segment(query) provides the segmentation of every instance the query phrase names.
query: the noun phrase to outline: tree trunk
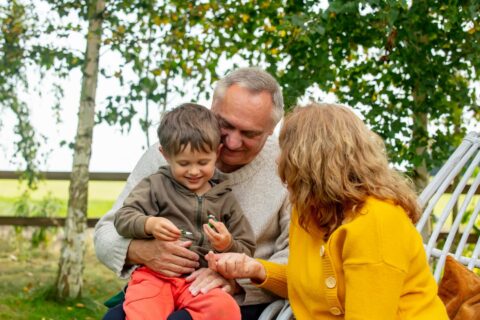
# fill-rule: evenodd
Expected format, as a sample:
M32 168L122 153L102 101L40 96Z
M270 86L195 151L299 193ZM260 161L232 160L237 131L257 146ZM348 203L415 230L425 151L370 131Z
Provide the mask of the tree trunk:
M414 114L414 125L412 135L412 141L420 141L428 139L428 119L426 114L422 113L423 114ZM426 164L426 160L424 158L419 165L413 170L413 181L415 185L416 191L420 194L423 189L427 186L429 180L429 176ZM432 222L429 216L427 226L422 231L422 237L425 243L427 242L430 237L432 230ZM422 156L426 151L427 146L416 147L416 155Z
M412 141L416 141L420 144L415 150L415 154L422 159L420 163L416 165L413 171L413 180L417 192L420 193L427 186L429 179L429 174L427 168L425 153L427 152L429 134L428 136L428 114L420 111L420 107L425 104L426 97L425 90L421 90L421 84L417 81L414 86L412 92L414 103L412 119L413 120L412 135Z
M419 193L425 188L429 181L429 175L428 171L425 157L423 156L427 150L427 146L416 147L416 154L424 159L421 162L413 171L413 179L417 192ZM412 141L428 141L428 119L427 114L423 113L419 114L414 114L414 126L412 134Z
M62 247L56 286L57 297L61 299L68 298L80 298L83 284L84 254L85 250L88 189L88 172L90 159L95 110L95 102L98 72L99 52L101 41L103 14L106 5L104 0L90 0L89 5L89 22L80 101L78 116L78 121L69 191L68 209L64 232L65 236Z
M424 112L414 112L413 114L412 141L418 141L420 145L416 147L415 154L423 160L414 168L412 177L417 193L420 194L428 184L429 180L429 175L426 162L425 155L428 145L428 114ZM414 87L412 93L415 106L414 110L419 109L418 107L423 105L425 102L425 93L420 93L420 84L417 82ZM432 229L432 222L429 216L426 229L425 227L422 232L422 237L425 243L429 239Z

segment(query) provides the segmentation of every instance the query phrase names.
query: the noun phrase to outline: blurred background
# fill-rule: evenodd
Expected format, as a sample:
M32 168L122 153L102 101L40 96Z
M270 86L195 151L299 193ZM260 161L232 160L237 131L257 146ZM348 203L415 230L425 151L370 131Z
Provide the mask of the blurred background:
M420 192L468 131L480 131L479 82L480 50L480 5L474 0L446 4L442 1L335 1L243 0L239 1L67 0L0 0L0 237L0 319L97 319L106 311L103 302L118 291L124 283L96 260L92 246L92 226L111 206L123 187L125 179L145 150L156 141L156 127L163 112L183 102L193 101L210 106L214 83L234 68L258 65L271 73L282 85L286 111L312 100L344 103L352 107L369 126L385 140L391 164L411 177ZM67 219L71 227L63 227Z

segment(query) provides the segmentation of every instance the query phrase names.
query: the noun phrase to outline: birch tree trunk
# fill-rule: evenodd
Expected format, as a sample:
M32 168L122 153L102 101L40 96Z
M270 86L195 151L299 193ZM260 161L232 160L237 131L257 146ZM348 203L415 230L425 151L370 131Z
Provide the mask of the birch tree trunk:
M89 167L95 111L95 104L99 58L99 52L101 41L103 14L106 5L104 0L90 0L89 5L89 22L80 101L78 116L78 121L69 191L68 209L64 232L65 236L62 247L56 286L57 297L61 299L80 297L83 284L84 254L85 253L87 206L88 195Z
M428 115L426 112L422 112L422 107L425 103L426 98L426 94L424 90L420 90L421 86L419 82L417 81L414 86L412 92L414 103L414 112L412 116L413 123L412 132L412 142L416 140L417 144L415 150L415 155L423 161L419 162L415 161L415 167L413 171L413 180L417 192L419 193L427 186L429 179L429 174L427 168L426 160L424 155L427 151L428 139Z

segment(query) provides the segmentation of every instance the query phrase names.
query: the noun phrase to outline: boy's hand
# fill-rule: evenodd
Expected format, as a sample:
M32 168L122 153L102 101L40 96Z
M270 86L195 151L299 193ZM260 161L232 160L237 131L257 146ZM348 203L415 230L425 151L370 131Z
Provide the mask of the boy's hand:
M222 252L230 248L232 243L232 237L230 233L222 222L217 221L213 219L209 219L209 223L203 225L203 229L208 239L212 245L217 251ZM213 228L210 226L212 224Z
M179 239L181 235L181 231L170 221L168 219L160 217L149 217L146 221L145 226L145 230L147 234L151 234L157 239L167 241L174 241Z

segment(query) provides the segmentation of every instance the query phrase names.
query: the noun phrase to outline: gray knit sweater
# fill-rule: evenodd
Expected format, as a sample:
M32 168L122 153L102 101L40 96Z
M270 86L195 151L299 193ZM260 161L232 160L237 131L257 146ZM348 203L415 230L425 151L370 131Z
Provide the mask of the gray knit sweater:
M228 174L234 194L244 213L251 225L256 238L256 246L255 257L281 263L286 263L288 258L288 233L290 218L290 209L287 192L276 173L276 167L275 160L279 151L277 137L271 136L258 156L249 164L233 172ZM94 237L94 243L97 256L99 260L123 278L127 278L136 266L125 265L126 255L131 239L121 237L117 232L113 224L115 212L119 209L130 192L143 178L157 171L159 167L167 163L158 151L158 143L149 148L137 164L128 179L125 187L112 208L96 225ZM247 294L235 297L240 305L258 304L273 301L276 297L250 284L248 280L244 279L238 281Z

